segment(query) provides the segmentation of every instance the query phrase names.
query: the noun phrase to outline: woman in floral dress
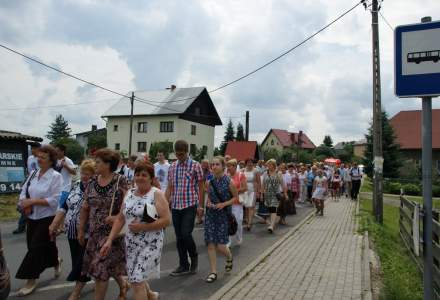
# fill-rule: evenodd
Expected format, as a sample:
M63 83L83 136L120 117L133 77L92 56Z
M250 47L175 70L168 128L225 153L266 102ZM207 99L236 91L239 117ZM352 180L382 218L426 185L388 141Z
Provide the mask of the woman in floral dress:
M159 293L151 291L146 279L160 278L160 261L162 252L164 235L164 230L171 222L171 216L168 203L160 189L153 186L154 174L154 166L149 163L143 162L139 162L135 164L134 173L134 180L136 188L131 189L127 192L121 212L116 219L111 232L106 242L101 249L101 256L106 257L110 251L117 235L125 224L128 224L128 230L125 236L126 254L126 263L128 279L133 289L133 299L138 300L142 300L147 299L151 300L158 299ZM147 212L148 216L144 214Z
M86 223L89 227L88 232L89 236L83 260L82 274L91 276L95 281L95 300L104 300L108 285L108 281L112 276L116 280L120 288L119 300L125 299L128 288L128 284L122 277L126 275L124 237L116 238L113 244L109 255L105 257L100 257L100 250L110 233L114 221L121 208L125 194L127 190L127 181L125 177L114 172L117 168L120 158L118 153L109 149L100 149L95 153L96 172L97 176L93 177L85 192L85 197L81 211L78 238L81 245L85 246L85 233ZM110 211L114 194L114 202L112 211Z
M204 281L211 283L217 279L217 262L216 251L224 255L227 259L225 269L228 273L232 270L233 264L232 254L227 246L229 240L228 229L228 214L232 213L230 207L238 198L238 193L230 178L225 173L225 160L221 157L215 157L212 161L211 165L214 176L211 180L206 182L206 189L208 192L208 200L206 205L205 226L205 242L207 243L211 272Z

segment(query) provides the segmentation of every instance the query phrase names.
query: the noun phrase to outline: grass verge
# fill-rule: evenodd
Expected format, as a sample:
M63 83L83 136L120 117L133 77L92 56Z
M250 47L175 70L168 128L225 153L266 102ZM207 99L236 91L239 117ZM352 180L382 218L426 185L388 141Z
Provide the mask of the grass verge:
M362 187L361 185L360 192L372 192L373 190L372 182L371 179L365 176L363 180Z
M367 230L376 252L380 259L381 269L383 273L383 288L380 292L380 299L385 299L414 300L423 298L423 291L421 275L404 244L399 235L399 208L384 204L384 222L383 226L376 224L371 213L372 209L372 203L371 198L361 197L359 216L359 230L362 232Z
M16 209L18 194L7 194L5 195L0 195L0 221L5 221L16 220L19 218L19 214Z

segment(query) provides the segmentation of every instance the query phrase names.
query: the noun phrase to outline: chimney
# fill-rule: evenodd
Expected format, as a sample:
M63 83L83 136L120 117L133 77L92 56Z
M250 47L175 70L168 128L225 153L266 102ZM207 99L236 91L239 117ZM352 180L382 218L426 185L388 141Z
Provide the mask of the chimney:
M92 127L91 131L96 131L97 129L97 125L92 125Z
M304 131L300 130L298 136L298 142L297 142L300 149L302 146L303 141L302 140L303 132Z

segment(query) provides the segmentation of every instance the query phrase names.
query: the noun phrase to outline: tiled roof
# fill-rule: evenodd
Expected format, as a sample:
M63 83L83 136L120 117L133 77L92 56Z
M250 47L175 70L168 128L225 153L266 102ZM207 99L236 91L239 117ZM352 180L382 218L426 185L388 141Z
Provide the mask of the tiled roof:
M152 101L151 105L136 101L134 104L134 115L161 115L180 114L184 113L189 106L196 100L205 89L204 87L193 87L189 88L176 88L173 90L167 89L159 90L137 91L134 92L135 97ZM130 99L126 98L122 98L105 112L101 117L122 116L130 116ZM131 97L131 92L126 95Z
M257 151L257 142L255 141L231 141L229 142L228 142L225 154L231 156L231 158L235 158L239 161L243 160L243 161L249 158L250 158L254 159Z
M390 121L397 139L398 144L400 144L400 148L404 150L415 149L421 149L421 135L422 113L420 110L416 110L412 111L401 111L391 118ZM440 109L432 109L432 149L440 149Z
M280 143L283 147L289 147L293 145L294 143L298 143L299 137L299 133L294 133L286 131L288 130L278 129L271 129L266 137L263 142L263 143L272 131L274 134L278 139ZM302 141L301 147L304 149L312 149L317 148L304 132L302 134L301 142Z
M8 140L14 140L27 141L25 140L40 142L44 140L42 138L28 135L20 134L22 133L8 131L2 130L0 130L0 141L1 139Z

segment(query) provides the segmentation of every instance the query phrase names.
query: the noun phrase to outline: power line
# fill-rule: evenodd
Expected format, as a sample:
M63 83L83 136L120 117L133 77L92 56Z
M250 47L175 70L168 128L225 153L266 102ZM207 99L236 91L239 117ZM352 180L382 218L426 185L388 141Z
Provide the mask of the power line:
M212 93L231 85L246 78L268 66L278 60L295 50L297 48L304 44L329 27L349 13L355 9L356 7L365 2L365 0L362 0L346 11L344 12L335 19L305 39L299 43L278 56L266 63L252 71L242 76L213 90L209 92Z
M23 107L9 108L5 108L0 111L6 111L25 110L35 110L49 108L54 108L71 106L82 105L93 103L99 103L113 101L120 100L119 98L117 99L114 98L110 99L104 99L95 101L83 102L72 103L56 105L41 106L29 107Z
M387 24L390 29L394 32L394 28L388 21L383 14L379 11L379 13L384 22Z
M245 74L234 80L209 91L209 93L213 93L236 83L254 74L270 65L290 53L310 40L325 30L339 20L352 11L358 6L365 3L365 0L362 0L355 5L341 14L332 21L302 41L294 46L268 62L257 68ZM95 87L125 98L130 99L130 96L123 94L82 78L49 65L4 45L0 44L0 47L34 62L59 73ZM166 107L162 104L177 102L181 102L194 99L197 97L190 97L176 100L164 101L148 100L135 96L135 100L149 105L158 107L172 111L179 112L179 111ZM152 103L157 103L163 105L156 105Z
M127 96L123 94L104 87L102 86L87 80L83 79L79 77L63 71L59 69L49 65L43 62L33 58L18 51L10 48L4 45L0 44L0 47L23 57L34 62L44 66L55 71L82 82L93 86L111 93L118 95L122 97L127 97Z

